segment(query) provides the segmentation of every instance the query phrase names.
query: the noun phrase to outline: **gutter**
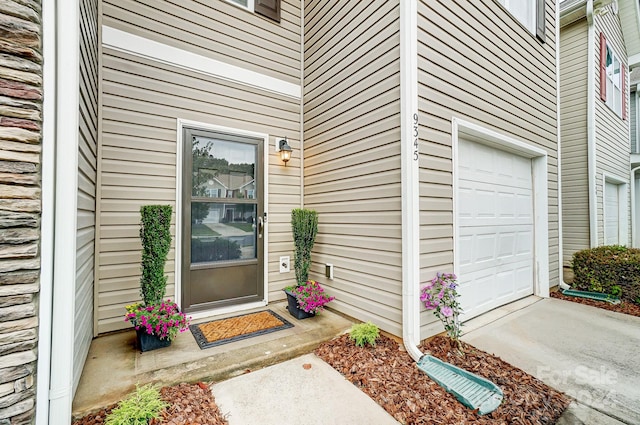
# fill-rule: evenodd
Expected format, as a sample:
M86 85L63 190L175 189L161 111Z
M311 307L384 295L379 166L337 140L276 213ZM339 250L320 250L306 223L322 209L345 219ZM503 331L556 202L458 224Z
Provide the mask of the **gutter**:
M405 348L414 361L418 362L424 355L418 348L420 331L418 287L420 283L420 272L419 173L418 149L414 145L414 128L418 131L418 99L417 88L418 84L417 41L417 2L410 0L400 0L400 87L401 151L402 243L402 337Z

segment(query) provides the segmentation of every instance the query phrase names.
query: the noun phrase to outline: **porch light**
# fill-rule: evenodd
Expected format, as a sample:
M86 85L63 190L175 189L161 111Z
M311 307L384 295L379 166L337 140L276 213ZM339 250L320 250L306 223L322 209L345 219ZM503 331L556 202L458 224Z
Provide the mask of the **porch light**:
M288 145L287 140L286 138L279 140L278 144L278 148L280 155L281 160L285 163L285 167L287 163L291 158L292 148Z

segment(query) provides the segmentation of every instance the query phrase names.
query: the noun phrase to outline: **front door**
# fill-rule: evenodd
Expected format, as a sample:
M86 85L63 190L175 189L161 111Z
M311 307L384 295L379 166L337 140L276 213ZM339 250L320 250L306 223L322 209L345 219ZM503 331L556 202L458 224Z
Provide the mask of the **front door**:
M263 171L263 139L211 131L186 128L184 132L182 218L182 303L185 311L190 312L218 307L262 301L264 297L263 272L263 183L261 178Z

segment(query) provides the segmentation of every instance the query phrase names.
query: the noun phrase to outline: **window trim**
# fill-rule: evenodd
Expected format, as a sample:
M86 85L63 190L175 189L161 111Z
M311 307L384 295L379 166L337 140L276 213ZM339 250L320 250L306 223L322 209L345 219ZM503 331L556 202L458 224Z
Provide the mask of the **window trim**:
M245 6L241 4L234 0L224 0L224 1L242 9L250 12L253 13L255 12L255 5L254 0L247 0L247 6Z
M624 98L626 95L623 90L625 85L623 81L626 79L626 68L618 55L609 42L605 39L604 64L603 66L605 73L604 78L605 88L605 99L603 99L606 106L617 116L622 119L625 119L624 114L625 105ZM610 76L607 69L606 58L610 52L612 60L612 68L615 69L615 63L618 62L619 66L619 76L616 87L616 82L613 78L613 70ZM615 104L615 93L617 89L620 93L619 100L619 105ZM609 92L608 84L611 83L611 92ZM615 107L619 106L619 112Z

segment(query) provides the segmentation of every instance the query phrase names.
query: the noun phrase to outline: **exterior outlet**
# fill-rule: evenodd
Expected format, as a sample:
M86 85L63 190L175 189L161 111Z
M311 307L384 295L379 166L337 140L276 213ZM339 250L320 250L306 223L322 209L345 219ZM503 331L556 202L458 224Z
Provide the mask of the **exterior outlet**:
M331 280L335 279L334 278L334 271L333 264L327 263L325 265L325 276Z
M282 273L286 273L290 271L290 257L288 256L282 256L280 257L279 266L279 272Z

